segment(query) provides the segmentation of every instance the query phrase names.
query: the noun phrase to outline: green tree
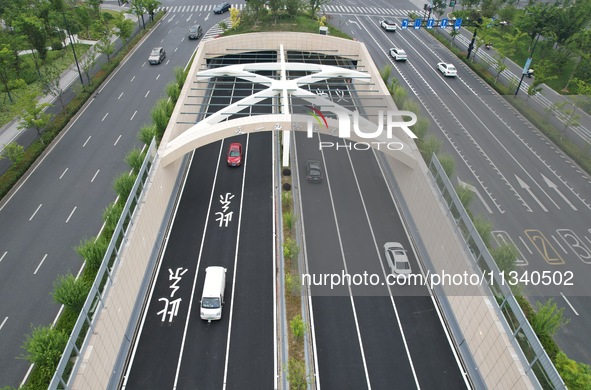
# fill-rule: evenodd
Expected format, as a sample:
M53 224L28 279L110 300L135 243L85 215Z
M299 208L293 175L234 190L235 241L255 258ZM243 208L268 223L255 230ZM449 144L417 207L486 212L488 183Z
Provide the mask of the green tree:
M166 85L166 94L168 95L174 105L177 102L180 95L180 90L178 84L175 82L171 82Z
M57 98L63 110L65 106L63 98L63 89L60 84L61 75L59 70L55 64L49 64L44 67L42 72L41 81L42 89L44 94L49 94Z
M128 12L132 13L133 14L138 18L138 22L143 29L146 29L145 25L144 14L146 11L146 0L131 0L129 4L131 8Z
M36 365L40 371L42 376L49 382L55 371L68 340L68 335L65 331L52 328L48 326L40 326L32 329L31 335L27 335L23 347L26 352L22 357L31 363Z
M131 167L133 171L137 174L141 168L142 165L145 157L145 154L141 149L137 148L133 148L133 149L129 151L125 158L126 163Z
M566 354L562 352L558 352L555 359L554 363L567 388L571 390L578 390L591 389L591 367L587 364L577 362L568 358Z
M97 50L101 53L106 55L107 57L107 61L110 62L111 56L114 52L114 45L110 38L109 34L106 34L101 37L99 41L95 46Z
M288 366L287 379L288 380L290 389L295 390L306 390L308 383L306 376L306 372L305 363L301 360L294 358L290 358L288 362Z
M464 185L458 185L455 187L456 195L457 193L459 199L463 206L466 210L469 209L469 208L474 197L474 193L471 189Z
M115 178L113 186L115 191L119 197L119 201L123 204L125 204L133 188L137 176L135 173L131 174L125 173L121 174Z
M47 54L47 43L48 37L42 21L34 15L24 14L15 21L14 24L15 29L25 37L32 50L32 56L39 76L41 76L40 69L40 65L37 60L37 55L41 61L45 61Z
M531 40L531 45L538 35L538 34L543 35L547 30L549 23L546 22L549 20L553 20L553 15L555 11L554 6L549 3L541 3L534 3L527 6L516 23L516 27L521 31L526 32L529 36Z
M450 178L454 175L455 169L455 161L453 157L449 154L442 154L437 156L439 161L443 168L447 176Z
M105 255L108 245L108 241L101 237L93 238L87 239L81 242L75 249L76 251L84 260L89 269L96 271L99 269Z
M87 51L83 57L79 61L82 71L85 75L87 79L87 84L89 87L92 83L92 78L90 73L97 62L97 52L92 48Z
M16 142L11 142L5 145L0 155L0 159L7 158L13 164L18 164L23 160L25 152L24 151L24 147Z
M298 340L304 339L303 338L305 331L304 324L301 315L297 314L299 315L294 316L290 322L290 328L292 332L293 337Z
M486 247L490 249L490 241L492 237L492 223L485 218L481 216L476 216L473 220L473 224L476 230L483 241Z
M140 128L140 131L137 138L145 144L148 145L152 142L152 140L157 134L156 128L155 125L151 124L149 125L145 125Z
M294 17L297 15L302 7L302 0L285 0L286 11L289 16Z
M425 161L430 161L433 154L437 154L441 147L441 143L434 135L430 134L424 140L421 144L421 152Z
M143 0L143 5L146 11L150 17L151 21L155 21L154 20L155 11L163 4L160 1L156 0Z
M71 274L58 276L58 277L54 282L54 290L52 294L54 301L65 306L69 310L75 313L79 313L82 309L82 308L90 290L90 283L82 278L77 278Z
M516 246L510 243L504 243L498 247L491 250L490 252L497 265L501 271L508 273L515 270L516 262L519 252Z
M106 240L110 240L113 234L121 215L123 210L123 205L119 202L114 202L106 207L103 213L104 227L103 234Z
M10 102L13 102L11 91L26 86L25 82L20 78L16 78L11 74L11 70L15 70L15 53L11 50L9 45L0 45L0 82L2 85L4 90L7 94Z
M21 113L21 120L18 126L19 131L20 130L31 128L36 130L41 143L45 144L41 136L43 129L48 125L52 115L43 110L51 104L47 103L38 103L35 96L29 93L24 100L24 107Z
M161 139L164 134L170 118L172 105L170 103L167 99L159 99L156 103L151 112L151 116L156 129L157 138Z
M308 0L308 9L309 13L312 18L316 18L318 12L322 6L330 3L330 0Z
M115 14L113 21L113 23L117 30L117 35L126 46L127 40L130 38L133 31L134 24L130 19L126 19L123 12L120 12Z
M389 65L386 65L380 69L380 74L385 84L388 85L390 78L392 74L392 66L388 64Z
M564 312L565 308L559 308L552 298L543 303L537 301L535 306L536 312L530 321L533 329L539 335L546 334L550 336L554 336L559 331L561 327L569 323L571 319L564 319Z

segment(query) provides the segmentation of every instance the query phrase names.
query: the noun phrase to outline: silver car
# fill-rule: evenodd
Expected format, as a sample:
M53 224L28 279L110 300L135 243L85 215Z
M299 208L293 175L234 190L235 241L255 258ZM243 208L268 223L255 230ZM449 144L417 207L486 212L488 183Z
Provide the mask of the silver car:
M400 243L396 242L388 242L384 245L384 249L387 262L392 274L406 275L411 273L411 267L408 259L406 253L406 251Z
M165 59L166 55L165 50L161 47L157 47L153 49L152 50L149 57L149 63L152 64L159 64Z

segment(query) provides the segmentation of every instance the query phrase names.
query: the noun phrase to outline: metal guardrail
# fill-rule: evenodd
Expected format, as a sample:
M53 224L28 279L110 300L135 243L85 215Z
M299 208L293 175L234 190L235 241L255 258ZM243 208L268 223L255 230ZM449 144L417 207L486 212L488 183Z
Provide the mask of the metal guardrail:
M509 287L500 278L500 273L499 269L473 224L468 214L464 208L452 184L436 156L434 154L429 164L429 169L445 203L470 251L473 255L479 270L487 275L493 275L494 282L488 285L488 279L484 278L492 299L497 305L493 306L500 319L511 342L516 351L522 351L518 355L524 366L528 368L526 372L532 383L542 389L566 389L564 382L547 354Z
M157 154L155 139L153 139L147 150L146 156L138 173L137 178L126 202L90 291L76 322L56 370L48 388L52 390L70 388L83 359L84 354L101 311L105 304L105 297L108 293L113 283L112 275L117 270L120 261L119 254L120 249L126 244L127 231L131 226L134 214L140 201L150 168Z

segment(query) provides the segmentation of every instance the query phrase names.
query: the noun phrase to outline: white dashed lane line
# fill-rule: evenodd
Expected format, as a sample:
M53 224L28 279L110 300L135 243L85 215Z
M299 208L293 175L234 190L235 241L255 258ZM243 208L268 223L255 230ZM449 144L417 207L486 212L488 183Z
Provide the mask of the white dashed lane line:
M43 263L46 259L48 255L49 254L45 254L41 261L37 267L34 272L34 276L36 274Z
M29 219L29 221L31 221L42 206L42 204L40 204L34 212Z

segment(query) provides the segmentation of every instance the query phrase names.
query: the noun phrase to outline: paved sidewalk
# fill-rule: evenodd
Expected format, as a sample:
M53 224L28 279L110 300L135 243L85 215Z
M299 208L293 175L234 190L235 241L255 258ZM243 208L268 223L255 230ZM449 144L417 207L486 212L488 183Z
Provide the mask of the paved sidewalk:
M5 125L0 128L0 154L7 144L16 140L24 131L18 129L18 127L20 120L17 118ZM74 63L61 74L59 85L62 90L65 91L73 85L76 81L79 81L79 75L76 64ZM126 11L130 8L126 6L118 6L116 1L101 5L103 9L108 9L118 11ZM44 103L55 104L57 98L50 94L39 96L38 103ZM76 35L74 35L74 39L75 43L80 43L92 45L92 47L88 50L95 50L96 41L78 39ZM135 22L138 19L133 15L127 14L125 17ZM68 47L70 43L69 38L66 38L67 45L65 45L64 50L72 50ZM112 36L111 41L118 39L116 36ZM81 63L84 56L82 58L78 57L78 62ZM85 78L84 73L82 78Z

